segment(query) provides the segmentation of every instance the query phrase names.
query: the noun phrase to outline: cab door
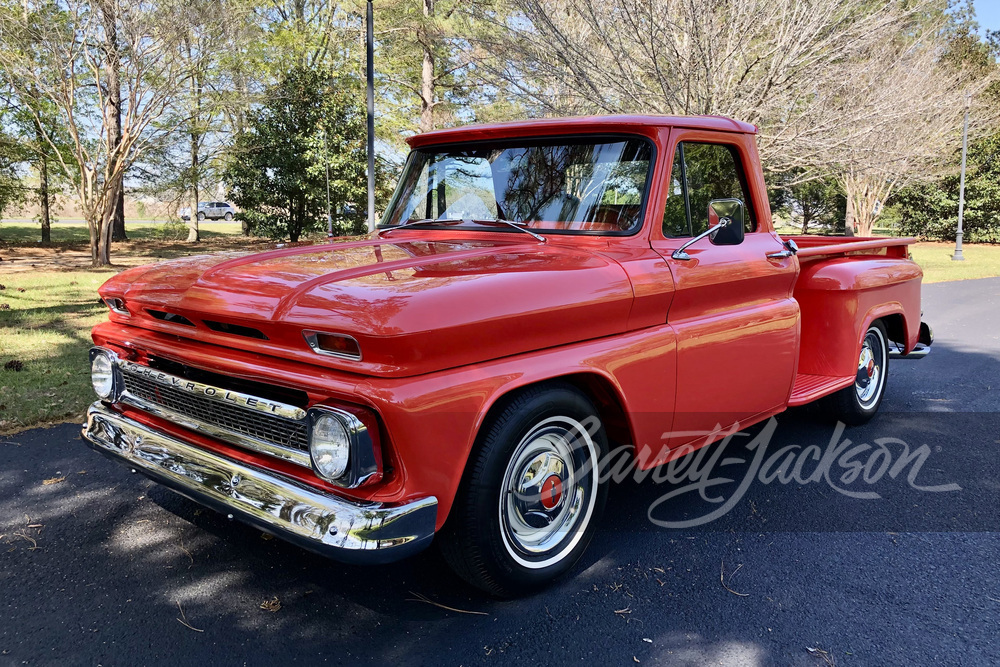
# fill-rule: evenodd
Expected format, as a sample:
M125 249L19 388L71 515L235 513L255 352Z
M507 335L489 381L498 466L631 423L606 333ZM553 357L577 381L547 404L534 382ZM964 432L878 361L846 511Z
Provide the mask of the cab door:
M747 424L784 408L796 370L800 309L791 296L799 265L771 228L770 215L761 174L748 166L756 164L757 153L748 134L680 130L672 132L673 158L669 190L662 223L651 235L651 245L666 261L672 274L675 293L667 316L677 335L677 381L673 429L666 442L670 448L713 440L710 434L737 424ZM706 237L685 250L689 259L675 259L672 255L683 243L709 228L709 201L733 198L744 203L745 238L739 245L715 245Z

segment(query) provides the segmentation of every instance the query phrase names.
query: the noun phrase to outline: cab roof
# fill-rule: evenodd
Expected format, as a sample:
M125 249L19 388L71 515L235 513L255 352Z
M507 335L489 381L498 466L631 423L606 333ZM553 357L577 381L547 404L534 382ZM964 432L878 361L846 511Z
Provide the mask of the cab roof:
M503 138L512 138L563 134L612 132L631 133L643 128L660 127L676 127L750 134L756 134L757 128L753 125L721 116L615 115L536 119L486 124L478 124L432 131L410 137L406 141L413 148L437 144Z

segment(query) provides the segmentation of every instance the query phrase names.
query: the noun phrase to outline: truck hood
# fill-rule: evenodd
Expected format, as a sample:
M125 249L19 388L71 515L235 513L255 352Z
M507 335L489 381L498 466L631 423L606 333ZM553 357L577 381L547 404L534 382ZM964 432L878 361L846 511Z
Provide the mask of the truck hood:
M359 373L402 376L428 372L626 331L633 291L622 266L607 257L573 246L488 238L437 240L410 237L398 239L379 239L288 248L254 254L227 253L186 258L128 270L109 280L100 290L102 297L123 297L131 316L110 315L115 322ZM363 360L356 361L316 354L305 344L304 330L349 334L358 340Z

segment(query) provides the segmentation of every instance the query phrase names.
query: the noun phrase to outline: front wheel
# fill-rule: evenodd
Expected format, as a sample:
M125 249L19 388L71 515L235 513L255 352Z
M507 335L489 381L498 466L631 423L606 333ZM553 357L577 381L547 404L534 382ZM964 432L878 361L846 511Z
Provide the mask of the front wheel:
M604 506L608 481L602 481L600 464L606 457L608 442L592 402L569 384L527 389L509 402L483 430L440 540L440 550L451 567L466 581L492 594L507 597L534 592L572 568L588 546Z
M831 416L849 425L859 425L867 422L876 414L884 397L888 375L888 346L886 329L881 321L876 321L871 324L866 332L859 355L855 383L825 398L826 406Z
M205 221L206 217L205 213L201 212L197 214L197 218L199 222Z

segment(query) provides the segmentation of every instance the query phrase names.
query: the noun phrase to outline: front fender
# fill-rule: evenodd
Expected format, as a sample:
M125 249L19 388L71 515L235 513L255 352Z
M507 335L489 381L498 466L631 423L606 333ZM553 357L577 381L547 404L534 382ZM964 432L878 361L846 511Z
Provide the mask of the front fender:
M613 390L627 421L627 430L634 444L660 445L662 435L670 430L675 394L676 360L676 339L672 326L664 325L640 331L554 348L412 378L370 378L357 388L379 411L391 441L396 471L406 492L400 498L433 495L438 499L438 529L445 523L478 434L493 405L511 392L537 383L573 375L594 375Z

